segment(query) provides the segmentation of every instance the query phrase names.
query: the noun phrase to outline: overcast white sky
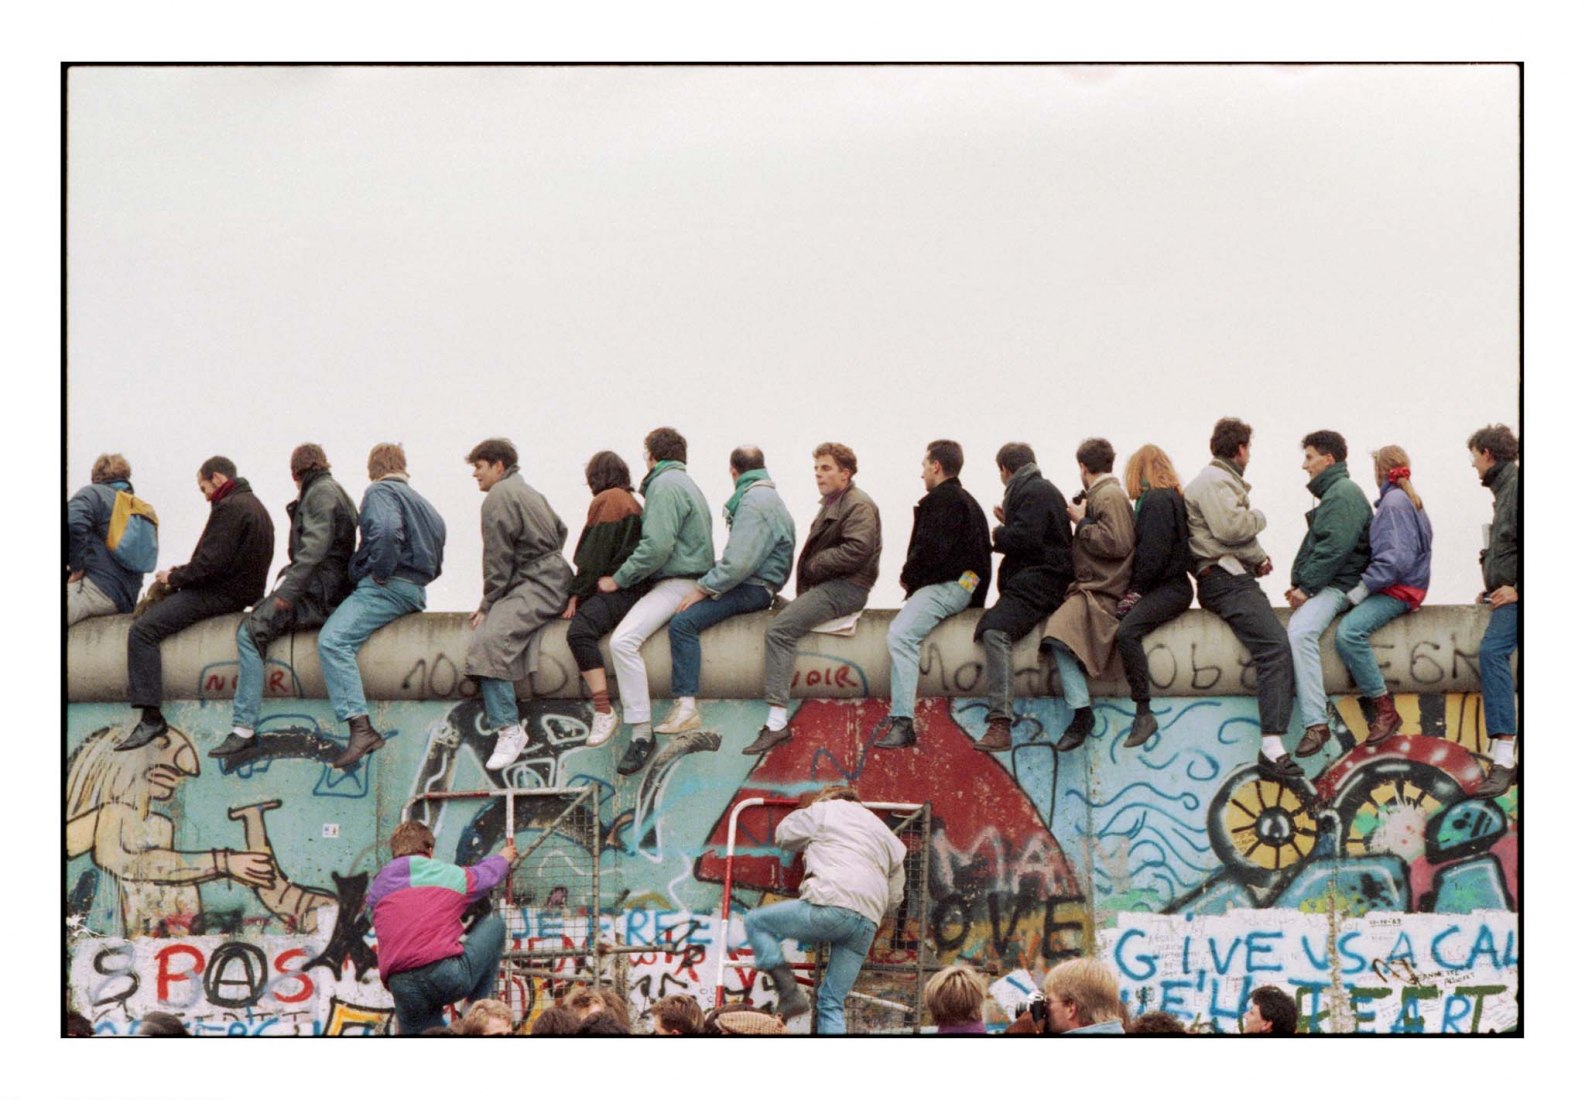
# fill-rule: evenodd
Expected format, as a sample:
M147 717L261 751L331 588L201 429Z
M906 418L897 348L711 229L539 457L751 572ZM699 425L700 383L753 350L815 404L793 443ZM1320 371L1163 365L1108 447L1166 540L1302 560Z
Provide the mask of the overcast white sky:
M1165 446L1186 480L1204 464L1213 420L1238 414L1257 429L1250 477L1279 573L1264 584L1277 603L1310 506L1297 442L1309 429L1336 428L1350 440L1352 474L1374 499L1368 451L1390 441L1406 446L1437 531L1431 602L1467 602L1481 586L1476 556L1491 497L1472 474L1463 443L1474 426L1518 417L1518 70L1495 66L227 68L76 68L69 75L67 467L73 490L101 450L128 454L138 491L161 511L163 565L186 561L207 514L193 475L208 454L231 455L275 516L284 565L290 448L317 440L356 499L373 442L403 441L414 482L449 523L445 576L429 588L431 610L468 610L480 592L478 494L461 457L479 438L504 433L577 538L588 499L581 468L595 449L617 449L641 476L644 432L669 423L688 436L692 471L715 511L730 492L725 457L738 442L760 443L802 533L816 508L809 451L825 438L849 442L882 512L886 549L872 607L895 607L924 443L946 435L966 447L965 483L988 510L1001 496L992 456L1003 441L1026 440L1065 493L1079 489L1072 453L1084 436L1106 435L1123 457L1147 440Z

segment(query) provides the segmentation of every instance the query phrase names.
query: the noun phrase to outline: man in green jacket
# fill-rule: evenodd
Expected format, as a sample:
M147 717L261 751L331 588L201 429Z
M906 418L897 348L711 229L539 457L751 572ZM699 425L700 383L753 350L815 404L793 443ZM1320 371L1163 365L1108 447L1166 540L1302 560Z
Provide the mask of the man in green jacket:
M648 762L654 748L648 676L640 651L645 639L668 623L686 597L697 589L695 582L715 565L710 513L704 496L686 472L687 442L674 428L660 427L647 434L644 443L648 472L639 489L644 498L641 541L612 576L600 578L596 585L601 592L611 593L649 582L650 590L631 608L612 632L610 646L623 711L622 720L633 726L633 738L616 769L623 775L636 773ZM613 735L619 722L615 713L596 714L587 744L600 745Z
M1472 797L1494 798L1507 792L1516 780L1514 752L1517 732L1517 712L1510 658L1519 645L1519 466L1519 440L1506 425L1491 425L1477 431L1467 441L1475 471L1494 496L1494 512L1481 562L1485 589L1477 601L1491 608L1491 616L1480 646L1479 659L1485 727L1490 738L1493 765L1486 779L1472 793Z
M1318 753L1330 737L1318 639L1334 619L1351 606L1347 594L1359 581L1371 558L1369 531L1372 509L1363 491L1349 478L1346 464L1347 444L1338 432L1323 430L1310 433L1302 439L1303 458L1302 467L1310 479L1307 488L1319 503L1306 516L1308 529L1292 567L1291 586L1284 595L1293 611L1288 623L1288 634L1294 662L1297 710L1305 731L1296 752L1301 758Z

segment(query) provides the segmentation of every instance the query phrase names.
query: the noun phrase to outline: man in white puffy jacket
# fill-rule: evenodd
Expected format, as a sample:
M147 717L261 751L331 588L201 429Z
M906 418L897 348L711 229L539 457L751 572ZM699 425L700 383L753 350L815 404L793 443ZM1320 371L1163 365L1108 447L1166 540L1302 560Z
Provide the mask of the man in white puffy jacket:
M817 1033L844 1034L844 1004L880 926L888 922L903 899L906 847L849 787L833 786L819 792L808 806L790 814L776 827L776 844L795 852L803 850L805 867L798 900L777 903L751 911L744 918L744 930L758 969L771 975L778 997L777 1011L785 1020L810 1010L809 999L798 986L781 950L782 939L830 944L830 959L818 992Z

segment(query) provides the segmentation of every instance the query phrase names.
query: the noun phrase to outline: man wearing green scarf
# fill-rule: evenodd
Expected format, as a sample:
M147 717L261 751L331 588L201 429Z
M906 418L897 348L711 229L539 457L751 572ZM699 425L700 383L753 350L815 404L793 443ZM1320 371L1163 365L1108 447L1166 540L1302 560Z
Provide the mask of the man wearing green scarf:
M612 576L599 578L597 588L608 593L648 584L648 592L635 603L611 633L610 647L622 706L622 720L633 726L633 738L616 769L621 775L635 774L647 763L654 749L648 676L640 651L645 640L673 617L681 600L696 588L694 582L710 570L715 561L708 505L686 470L687 441L677 430L664 426L647 434L644 444L648 472L640 487L644 500L640 542ZM609 739L618 725L615 712L596 715L587 744L598 745Z
M744 445L731 452L728 468L736 489L723 509L730 536L721 558L709 572L695 582L694 590L683 597L669 626L672 657L672 694L675 701L668 717L655 728L657 733L674 734L700 727L697 699L701 661L700 632L729 618L767 609L790 576L795 542L794 522L768 473L761 449Z

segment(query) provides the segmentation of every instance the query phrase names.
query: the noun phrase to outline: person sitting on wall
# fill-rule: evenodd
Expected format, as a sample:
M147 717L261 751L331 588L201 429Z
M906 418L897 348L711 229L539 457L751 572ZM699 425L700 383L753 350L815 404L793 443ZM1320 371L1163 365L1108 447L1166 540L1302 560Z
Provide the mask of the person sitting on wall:
M729 457L729 470L735 490L723 509L729 536L720 561L695 583L695 589L683 596L668 629L671 648L673 708L655 732L675 735L701 726L697 705L701 660L700 632L731 617L767 609L790 576L796 533L791 515L766 470L763 452L755 446L736 447Z
M67 628L88 617L133 612L145 573L129 568L109 549L107 539L118 492L132 494L130 463L121 454L102 454L92 463L90 484L78 491L68 502L66 520Z
M914 716L921 645L937 624L969 607L983 607L990 580L991 543L985 512L959 481L963 460L962 445L948 439L929 442L922 463L921 477L927 492L914 509L914 523L901 576L906 601L888 629L887 645L891 666L890 728L885 736L874 743L876 748L901 748L915 744Z
M210 505L210 515L188 564L157 572L156 579L171 588L171 594L148 608L132 625L127 638L129 701L142 717L117 750L130 751L146 745L169 729L161 710L163 683L160 642L203 619L244 610L263 596L274 547L274 529L266 507L255 497L247 480L236 477L236 466L227 458L215 455L204 462L197 473L198 488Z
M618 774L629 775L641 770L654 752L648 676L640 651L645 640L673 617L684 597L697 590L696 581L711 569L715 560L710 516L705 498L686 470L687 442L677 430L663 426L650 432L643 441L648 471L638 490L645 496L639 541L615 573L598 578L597 588L607 595L643 586L643 594L631 603L612 632L610 646L622 707L622 720L632 726L632 738L617 766ZM614 734L619 724L615 713L597 713L587 741L590 746L602 744Z
M574 554L574 575L563 619L570 620L565 639L592 699L596 724L614 731L616 721L609 694L604 661L598 641L610 631L649 588L644 581L610 593L599 591L597 581L616 572L636 547L642 535L642 507L634 495L628 465L613 451L601 451L592 456L585 467L585 480L593 497Z
M1128 591L1116 607L1120 618L1115 640L1136 712L1125 747L1135 748L1144 744L1159 728L1151 709L1151 684L1144 640L1148 633L1184 614L1192 602L1187 514L1180 481L1171 460L1160 447L1146 443L1127 461L1124 478L1128 496L1135 501L1135 549Z
M1354 607L1341 618L1335 637L1336 650L1360 691L1360 703L1369 723L1366 744L1378 744L1398 731L1403 724L1370 644L1370 636L1391 620L1418 608L1424 602L1431 575L1432 527L1420 497L1411 482L1410 458L1402 448L1391 444L1374 453L1375 473L1380 494L1369 530L1371 561L1348 598Z
M1349 477L1346 463L1347 444L1336 431L1320 430L1304 436L1302 467L1309 479L1307 489L1319 502L1306 516L1307 530L1291 570L1291 587L1284 595L1293 611L1287 626L1294 664L1299 717L1305 731L1295 753L1302 758L1320 751L1330 737L1319 645L1320 635L1349 604L1349 592L1355 588L1371 560L1370 522L1372 510L1362 490Z
M369 484L359 510L360 545L349 566L355 587L325 623L318 636L318 650L327 693L337 719L349 725L349 747L332 762L333 767L347 769L384 744L384 738L372 727L356 655L375 630L404 615L423 611L426 605L426 586L441 575L446 528L436 509L409 485L405 452L400 444L380 443L371 450L368 460Z
M787 713L797 642L822 623L861 612L877 577L882 545L880 514L872 498L852 482L857 473L857 455L845 444L828 442L814 448L814 475L822 500L796 565L796 599L777 614L764 635L765 695L769 714L754 741L742 750L745 755L760 755L793 738Z
M415 1036L432 1027L443 1026L442 1008L462 998L477 1003L493 993L507 930L500 914L493 912L479 919L464 937L461 917L474 900L489 893L507 876L518 852L510 838L500 851L467 868L434 859L435 837L428 827L417 821L405 821L396 828L389 842L393 859L377 873L366 895L365 906L372 914L381 979L392 995L399 1034Z
M1520 552L1519 543L1519 440L1506 425L1491 425L1474 432L1468 441L1472 464L1481 481L1493 494L1493 518L1480 559L1485 588L1476 601L1492 610L1480 647L1479 662L1485 728L1491 740L1492 767L1484 781L1471 793L1471 797L1494 798L1506 793L1516 780L1515 750L1517 733L1517 712L1510 658L1520 643L1519 591Z
M515 685L535 670L542 628L560 617L569 595L573 573L562 554L568 529L543 495L527 484L519 471L517 451L509 440L497 438L482 441L466 457L481 492L486 493L481 509L483 595L479 606L468 618L473 631L464 667L465 674L478 677L486 724L497 736L486 769L500 770L515 761L529 742L517 709Z
M1044 626L1043 644L1052 649L1064 699L1072 711L1071 721L1055 748L1061 753L1082 747L1095 725L1086 676L1116 678L1119 671L1116 647L1119 601L1126 595L1131 578L1134 553L1134 515L1125 492L1112 471L1116 451L1106 439L1092 438L1080 444L1076 456L1084 491L1067 510L1074 525L1072 549L1075 576L1061 605Z
M1216 422L1209 444L1213 461L1185 488L1191 562L1196 573L1200 606L1223 619L1253 659L1261 740L1256 762L1260 777L1293 786L1304 784L1304 773L1287 752L1283 742L1292 713L1294 672L1291 645L1257 579L1272 572L1272 562L1257 540L1267 521L1264 515L1249 504L1249 484L1242 478L1250 459L1252 427L1238 418L1226 417Z
M862 805L853 789L838 785L803 795L800 808L782 819L774 832L777 846L804 854L804 872L797 899L763 906L746 913L743 924L746 942L753 949L755 968L770 975L778 998L776 1012L785 1020L809 1011L810 999L799 987L780 947L783 939L830 944L830 958L818 991L817 1031L822 1034L845 1033L844 1004L880 927L888 925L904 895L906 848L876 814Z
M321 626L352 590L348 569L355 547L358 524L357 509L344 489L330 476L330 464L321 446L305 442L292 451L289 461L290 474L299 491L297 499L286 506L290 526L288 542L289 563L280 574L276 586L239 625L237 633L238 675L233 704L231 732L208 756L219 759L248 747L259 719L265 683L264 654L273 641L289 631Z
M1267 985L1254 989L1249 996L1249 1009L1241 1019L1242 1035L1291 1036L1296 1034L1298 1012L1296 1001L1285 991L1275 986Z
M997 451L996 464L1005 489L1003 502L992 510L999 525L991 532L992 550L1004 555L998 573L998 600L977 622L973 638L985 648L988 714L986 735L974 745L978 751L1003 752L1012 749L1012 645L1042 623L1058 607L1073 577L1071 526L1062 492L1041 474L1033 449L1026 443L1009 442Z
M987 994L987 986L984 978L976 968L960 964L940 970L926 982L924 994L927 1009L936 1027L936 1034L945 1035L958 1034L983 1035L987 1032L983 1019L983 1007Z

